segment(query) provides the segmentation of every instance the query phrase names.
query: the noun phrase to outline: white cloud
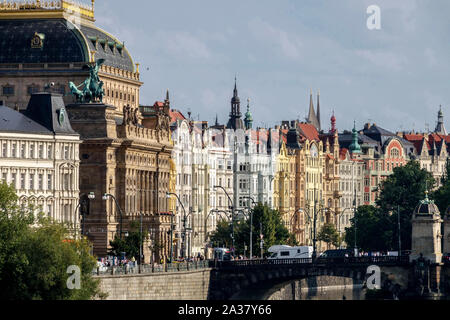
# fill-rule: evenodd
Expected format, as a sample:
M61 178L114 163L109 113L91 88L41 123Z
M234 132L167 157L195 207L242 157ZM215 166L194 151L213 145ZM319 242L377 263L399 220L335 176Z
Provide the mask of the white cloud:
M433 50L430 48L426 48L424 52L424 54L427 60L429 66L432 67L436 66L438 63L438 61L435 54L434 50Z
M210 59L212 55L211 51L206 44L201 40L192 34L188 32L182 31L172 32L158 31L155 36L155 45L164 50L169 54L177 58L182 58L182 59L187 57L193 59Z
M355 52L357 56L359 56L365 59L369 62L378 67L382 67L382 68L394 70L398 71L403 69L403 68L406 63L406 58L395 53L387 51L373 50L356 50Z
M256 38L265 43L270 43L278 49L279 49L284 56L291 59L297 59L301 57L302 42L299 37L294 34L291 34L279 28L275 27L264 21L258 18L253 20L248 23L248 26L250 30Z

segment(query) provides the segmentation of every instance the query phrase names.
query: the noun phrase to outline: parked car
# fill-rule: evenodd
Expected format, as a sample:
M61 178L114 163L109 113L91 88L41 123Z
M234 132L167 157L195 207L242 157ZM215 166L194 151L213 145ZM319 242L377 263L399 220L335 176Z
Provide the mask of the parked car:
M327 250L321 254L317 260L318 263L322 263L320 262L327 263L342 262L347 258L354 257L354 250L352 249L338 249L336 250Z

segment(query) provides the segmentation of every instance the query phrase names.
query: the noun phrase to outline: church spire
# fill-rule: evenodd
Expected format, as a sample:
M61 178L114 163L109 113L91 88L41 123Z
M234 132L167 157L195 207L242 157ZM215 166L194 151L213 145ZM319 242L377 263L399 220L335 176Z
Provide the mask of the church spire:
M440 106L440 109L438 113L438 122L436 127L435 132L436 133L443 135L447 135L447 132L445 128L444 122L444 118L442 110L442 106Z
M311 88L310 95L310 103L309 112L307 120L307 124L308 123L314 126L319 132L320 128L320 125L315 112L314 108L313 97L313 93Z
M247 112L246 112L244 121L246 130L252 129L252 125L253 121L251 112L250 111L250 99L247 99L248 104L247 107Z
M233 96L231 100L231 109L230 118L227 125L227 128L236 130L237 129L244 129L244 124L241 118L242 116L241 112L240 111L240 99L238 95L237 84L237 79L235 76L235 84L233 92Z

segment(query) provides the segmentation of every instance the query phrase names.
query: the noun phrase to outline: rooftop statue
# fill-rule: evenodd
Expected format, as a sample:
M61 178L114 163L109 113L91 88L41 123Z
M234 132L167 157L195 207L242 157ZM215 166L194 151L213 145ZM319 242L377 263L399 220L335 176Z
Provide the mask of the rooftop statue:
M104 94L103 86L104 82L99 80L98 73L100 67L105 61L105 59L98 59L95 64L88 64L83 67L83 70L89 70L90 74L88 78L84 82L77 86L73 82L69 82L69 86L71 93L75 96L77 103L90 103L98 101L102 103L103 98ZM84 86L83 90L78 89L83 86Z

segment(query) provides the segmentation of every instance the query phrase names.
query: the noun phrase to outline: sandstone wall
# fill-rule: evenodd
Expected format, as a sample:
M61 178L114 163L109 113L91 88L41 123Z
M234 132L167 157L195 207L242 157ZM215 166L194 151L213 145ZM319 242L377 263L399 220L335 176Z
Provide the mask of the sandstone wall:
M126 275L100 276L101 282L100 288L104 292L109 294L107 300L207 300L209 291L210 277L211 269L205 269L196 271L134 275Z

